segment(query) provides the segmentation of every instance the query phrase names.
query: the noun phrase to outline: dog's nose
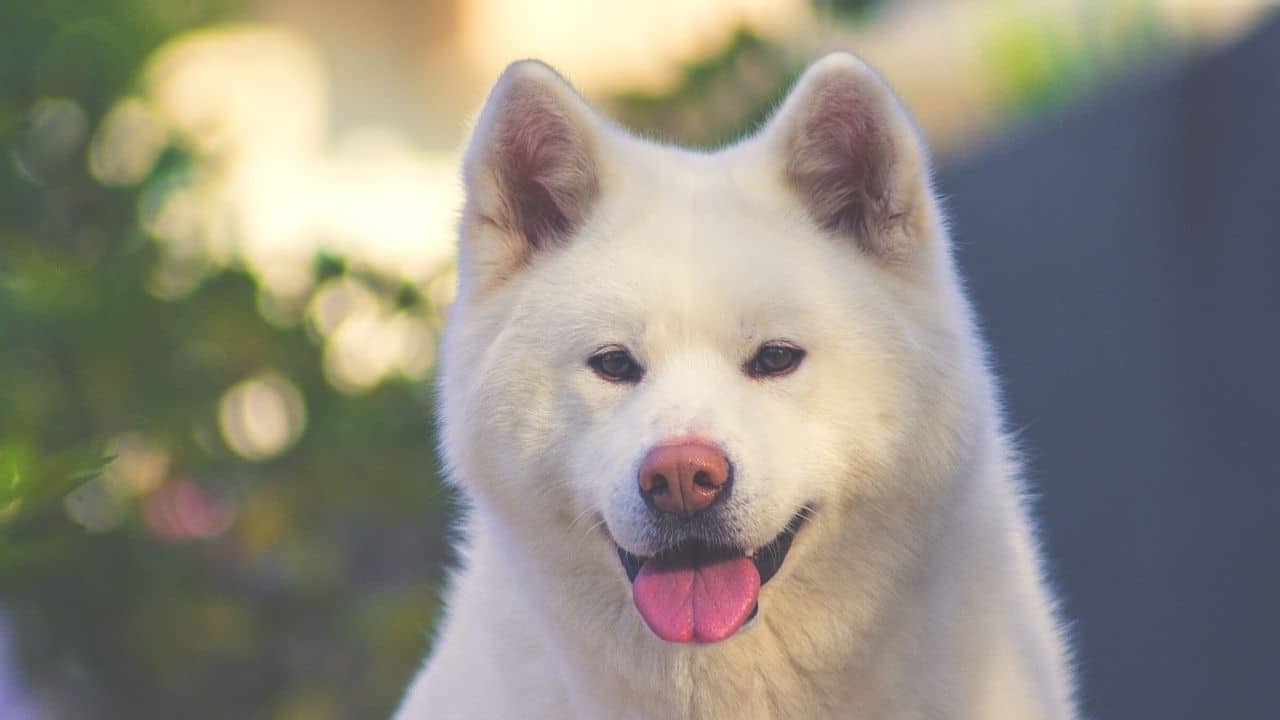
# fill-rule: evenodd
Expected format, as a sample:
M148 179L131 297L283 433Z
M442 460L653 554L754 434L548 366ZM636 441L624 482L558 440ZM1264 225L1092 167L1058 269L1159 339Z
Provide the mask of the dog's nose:
M698 440L682 440L660 444L652 448L641 463L638 481L641 494L651 506L662 512L688 517L711 506L724 495L730 484L730 464L724 453L709 443Z

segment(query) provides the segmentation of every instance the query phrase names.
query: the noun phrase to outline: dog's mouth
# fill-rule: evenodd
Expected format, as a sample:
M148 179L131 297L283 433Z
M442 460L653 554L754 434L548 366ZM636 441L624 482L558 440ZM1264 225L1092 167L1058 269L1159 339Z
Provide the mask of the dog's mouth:
M781 533L766 545L750 550L719 547L696 539L687 540L650 557L639 557L617 546L618 555L632 586L634 603L641 616L656 635L666 641L680 643L713 643L730 637L757 614L759 589L778 573L790 549L794 537L813 512L806 506L795 515Z

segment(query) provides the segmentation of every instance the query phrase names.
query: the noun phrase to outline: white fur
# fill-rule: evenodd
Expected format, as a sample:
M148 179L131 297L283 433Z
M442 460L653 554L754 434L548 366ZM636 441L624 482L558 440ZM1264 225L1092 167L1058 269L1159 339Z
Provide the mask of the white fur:
M406 695L396 718L803 718L1057 720L1075 718L1072 675L1020 491L1019 471L1002 431L997 396L929 185L927 158L906 115L884 83L852 55L833 55L811 67L770 124L742 143L708 154L645 143L594 114L552 70L533 62L515 64L500 80L478 122L467 160L468 203L460 248L460 286L444 338L441 374L441 444L449 476L468 502L461 558L432 654ZM652 635L638 614L612 542L641 555L654 553L634 475L641 456L656 442L693 431L721 443L735 466L734 510L742 548L767 544L803 504L817 508L779 572L761 591L759 618L726 641L708 646L669 644ZM790 138L827 82L855 82L888 133L896 240L892 257L821 230L784 172ZM516 84L557 108L594 168L573 173L599 186L564 196L593 199L590 211L574 208L572 232L529 254L496 213L490 147ZM796 373L764 381L746 376L741 366L763 340L793 340L808 352ZM585 360L611 342L627 346L646 369L639 385L613 384L596 377Z

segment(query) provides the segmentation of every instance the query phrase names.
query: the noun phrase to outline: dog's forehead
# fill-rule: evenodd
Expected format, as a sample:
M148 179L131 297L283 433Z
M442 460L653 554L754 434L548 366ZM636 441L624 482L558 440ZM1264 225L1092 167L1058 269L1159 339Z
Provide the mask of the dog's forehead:
M629 184L607 199L592 240L599 245L601 255L609 257L619 272L643 275L657 273L668 278L706 285L722 279L735 278L734 286L748 279L765 284L789 281L788 274L807 272L829 248L813 247L814 233L780 193L762 193L752 186L750 178L734 172L734 168L709 160L695 164L672 163L670 167Z
M654 147L642 160L632 157L625 176L616 177L599 204L596 215L580 235L570 239L556 260L536 270L536 291L524 293L525 315L539 319L538 325L565 329L588 345L606 335L638 338L656 333L676 337L695 336L737 344L757 333L785 333L793 328L820 327L849 312L850 287L860 283L857 253L826 236L806 219L803 209L761 169L730 155L692 155Z
M708 198L702 201L683 199L666 206L656 203L601 224L595 235L568 249L558 266L544 279L558 292L533 294L541 298L556 298L545 309L559 327L579 327L585 343L616 332L622 337L697 337L734 344L750 340L754 333L774 333L827 325L850 280L841 266L848 260L824 238L805 238L795 224L750 212L731 202Z
M720 297L732 296L740 307L744 298L738 296L772 287L785 288L804 261L796 253L784 268L779 266L780 253L790 253L785 246L785 226L769 227L768 218L753 219L720 198L681 198L670 204L655 203L635 210L601 234L598 260L627 292L642 294L650 305L687 301L704 304Z

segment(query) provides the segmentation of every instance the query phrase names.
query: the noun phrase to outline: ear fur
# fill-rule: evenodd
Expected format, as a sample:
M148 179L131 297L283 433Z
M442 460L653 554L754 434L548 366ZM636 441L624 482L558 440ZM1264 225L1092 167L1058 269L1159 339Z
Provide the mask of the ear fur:
M907 113L886 83L860 59L848 53L835 53L818 60L805 71L763 132L781 169L783 183L794 192L817 225L834 236L850 240L867 253L892 264L912 255L916 244L929 234L933 216L926 151Z
M591 109L562 77L542 62L527 60L509 65L493 88L474 128L464 159L465 206L463 211L460 259L483 287L501 283L538 253L563 242L584 223L600 194L600 172L597 161L598 125Z

